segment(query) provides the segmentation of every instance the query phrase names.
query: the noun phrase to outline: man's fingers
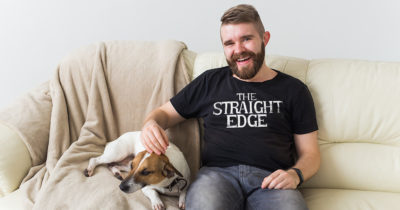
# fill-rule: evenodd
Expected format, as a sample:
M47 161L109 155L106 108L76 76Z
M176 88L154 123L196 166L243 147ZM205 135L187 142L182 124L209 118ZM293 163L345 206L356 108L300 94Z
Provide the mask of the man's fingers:
M141 142L147 151L147 152L151 154L153 152L151 148L149 147L147 143L147 138L146 140L147 136L146 138L145 136L142 132L141 137Z
M277 185L276 185L274 189L284 189L284 187L288 185L286 182L282 182L280 183Z
M160 150L155 146L151 138L151 135L147 135L149 134L146 132L142 132L142 140L143 140L142 142L146 149L150 154L153 152L154 152L159 155L160 154L161 154Z
M287 184L281 188L286 190L290 189L296 189L296 187L294 187L289 183Z
M272 189L274 188L284 180L284 177L281 176L284 175L284 171L282 170L277 170L265 178L264 178L263 182L261 186L263 189L267 188Z
M271 182L268 187L270 189L277 189L276 187L285 180L283 176L281 175L283 174L278 174L278 176L274 178Z
M165 141L167 148L169 145L169 140L167 136L165 131L163 130L161 130L161 134L162 134L164 138L163 138Z
M287 180L283 178L283 179L277 181L278 185L277 183L276 186L272 189L284 189L284 187L285 187L289 184ZM282 176L278 177L281 178L281 177Z
M153 152L160 156L161 153L165 153L166 150L168 145L168 139L166 135L164 130L155 122L151 121L148 121L144 126L142 130L141 137L142 143L143 145L149 153Z
M261 188L264 189L268 186L269 182L268 182L267 178L264 178L264 179L262 183Z
M148 136L147 134L148 140L149 138L148 144L153 151L157 154L160 155L163 150L161 146L158 142L156 138L154 137L154 133L153 135L149 134Z
M152 151L158 155L162 154L161 153L161 152L154 144L150 144L149 146L152 150Z
M269 176L265 177L261 186L264 189L268 187L272 180L273 181L279 174L275 172L270 174Z
M156 128L154 129L153 130L154 135L155 133L155 138L159 141L157 141L160 145L162 147L163 151L165 151L167 147L167 143L166 145L167 140L166 140L164 135L161 134L164 132Z

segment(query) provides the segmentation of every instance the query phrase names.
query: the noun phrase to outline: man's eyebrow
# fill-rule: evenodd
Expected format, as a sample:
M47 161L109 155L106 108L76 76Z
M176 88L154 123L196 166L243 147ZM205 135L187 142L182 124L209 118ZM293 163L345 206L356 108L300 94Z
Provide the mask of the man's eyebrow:
M250 38L250 39L255 37L255 35L250 34L248 35L244 35L240 37L241 40L245 39ZM233 41L229 39L229 40L224 41L223 44L226 45L233 43Z
M245 35L240 38L242 39L249 38L253 38L255 36L253 35Z
M227 40L222 43L225 45L227 45L233 43L233 41L231 40Z

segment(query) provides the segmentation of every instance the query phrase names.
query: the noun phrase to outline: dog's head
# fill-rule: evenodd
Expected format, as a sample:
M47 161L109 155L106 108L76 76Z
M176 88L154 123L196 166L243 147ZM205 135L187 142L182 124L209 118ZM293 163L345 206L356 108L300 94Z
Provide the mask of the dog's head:
M131 166L131 170L126 178L121 182L120 187L121 190L127 193L131 193L136 191L147 185L155 185L161 187L165 187L169 185L173 180L177 176L184 177L169 161L168 157L163 154L159 155L153 154L155 153L150 154L145 151L142 151L136 155L132 161Z

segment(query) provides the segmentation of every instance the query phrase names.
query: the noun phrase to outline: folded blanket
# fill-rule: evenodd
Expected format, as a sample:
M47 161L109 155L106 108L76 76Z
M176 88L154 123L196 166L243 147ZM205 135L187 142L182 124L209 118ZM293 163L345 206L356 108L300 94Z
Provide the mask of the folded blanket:
M31 155L33 166L20 187L26 199L24 205L29 209L151 209L150 201L140 191L130 194L126 194L119 190L119 180L113 177L112 173L105 167L98 167L91 178L84 177L83 172L90 158L101 154L106 143L129 131L140 130L144 119L149 112L166 102L190 81L187 71L187 66L182 57L182 52L186 47L183 43L174 41L147 42L131 41L114 41L89 46L74 52L60 63L53 79L41 86L39 90L26 97L17 104L0 114L0 119L18 130ZM199 135L197 120L189 120L168 130L170 138L183 152L189 164L193 178L199 167ZM167 207L173 209L177 208L177 198L162 196Z

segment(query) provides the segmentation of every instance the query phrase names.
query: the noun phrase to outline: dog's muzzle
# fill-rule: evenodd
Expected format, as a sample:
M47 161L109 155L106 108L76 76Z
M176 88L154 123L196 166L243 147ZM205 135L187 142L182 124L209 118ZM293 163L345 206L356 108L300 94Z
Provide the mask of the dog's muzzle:
M145 186L145 184L135 183L127 181L123 181L119 186L119 187L123 192L128 193L132 193L136 191L141 189L141 188Z

